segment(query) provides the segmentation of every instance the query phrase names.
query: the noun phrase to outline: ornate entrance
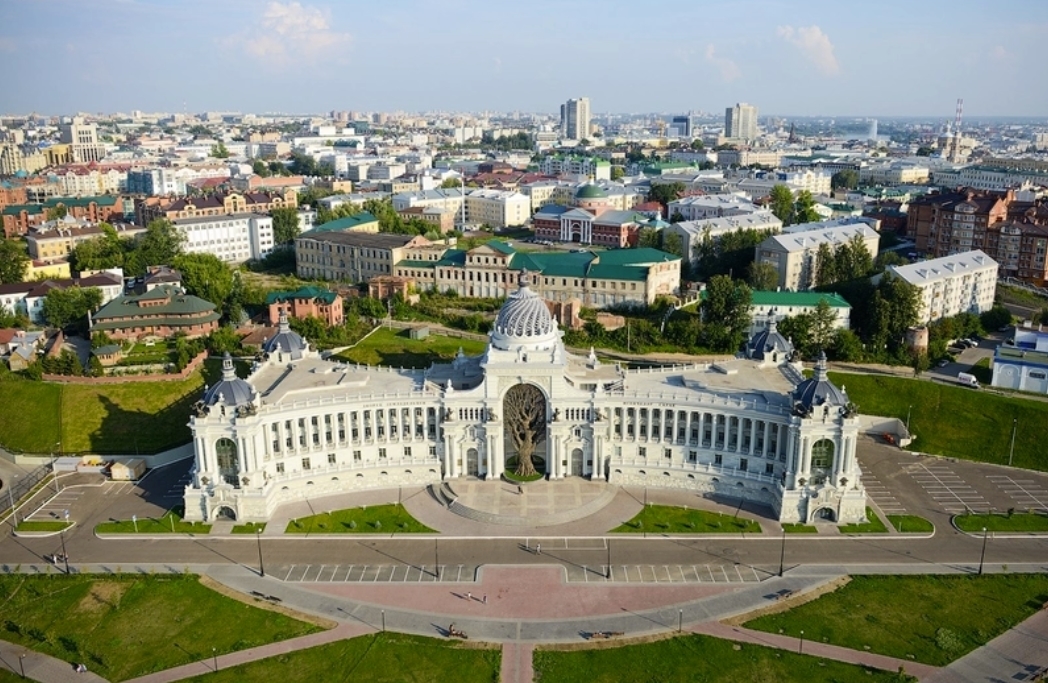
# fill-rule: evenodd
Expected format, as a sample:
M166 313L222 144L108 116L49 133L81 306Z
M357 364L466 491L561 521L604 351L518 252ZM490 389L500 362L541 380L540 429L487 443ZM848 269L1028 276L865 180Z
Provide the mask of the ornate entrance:
M236 513L230 506L224 505L218 508L215 512L214 517L215 521L236 521Z
M583 476L584 474L583 466L584 458L583 450L580 448L576 448L571 451L570 466L570 473L575 476Z
M547 406L545 396L538 387L528 384L518 384L509 389L505 396L503 404L503 414L505 418L506 447L507 461L515 461L515 467L511 470L519 476L530 477L543 471L546 458L547 424Z
M479 454L477 448L469 448L466 453L467 467L467 476L479 477Z

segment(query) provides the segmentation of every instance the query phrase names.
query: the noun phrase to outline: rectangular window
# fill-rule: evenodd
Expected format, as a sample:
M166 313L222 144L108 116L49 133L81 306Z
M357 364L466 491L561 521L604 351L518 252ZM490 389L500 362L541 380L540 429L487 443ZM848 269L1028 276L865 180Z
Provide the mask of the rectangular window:
M354 450L352 454L354 462L360 462L362 458L361 457L361 451L359 450Z
M748 461L745 457L740 459L739 469L742 471L748 471Z
M688 462L693 464L697 462L697 451L691 450L688 453Z
M379 448L378 457L381 459L385 459L387 456L387 452L386 448Z
M714 464L718 466L722 465L723 464L722 455L720 454L715 454L714 459Z
M277 474L283 474L285 470L284 469L284 463L276 463L276 470Z
M436 456L437 454L437 450L436 446L430 446L429 449L429 455L432 456Z
M330 465L335 465L337 462L335 453L329 453L327 457L329 466Z
M673 458L672 457L672 450L668 448L664 448L664 458L669 459Z
M646 447L639 447L638 450L638 456L641 457L646 457Z
M310 458L308 457L303 457L301 463L302 461L302 469L305 470L309 470L311 469L311 465Z
M409 446L405 446L403 450L404 450L404 456L407 457L411 457L412 453L412 448Z
M765 465L765 474L768 475L773 475L774 473L774 465L770 463L769 463Z

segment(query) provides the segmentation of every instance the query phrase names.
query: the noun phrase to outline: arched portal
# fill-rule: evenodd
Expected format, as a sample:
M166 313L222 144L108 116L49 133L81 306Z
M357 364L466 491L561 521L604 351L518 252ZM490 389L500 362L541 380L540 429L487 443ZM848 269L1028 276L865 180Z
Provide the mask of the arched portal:
M834 463L834 443L829 439L821 439L813 444L811 452L811 478L813 484L823 484L832 474Z
M576 448L571 451L570 474L577 476L581 476L584 474L583 467L584 454L582 448Z
M836 522L836 515L834 510L829 507L821 507L814 511L811 521L815 521Z
M215 445L216 457L220 480L235 487L239 487L239 473L237 448L235 442L227 438L220 438Z
M226 505L222 505L215 510L213 517L214 520L219 521L236 521L236 511L231 507Z
M479 454L477 448L470 448L467 451L466 456L467 476L479 477Z
M531 476L545 471L547 432L547 403L544 395L538 387L530 384L518 384L508 390L503 401L503 414L505 418L505 446L507 458L507 468L520 476Z

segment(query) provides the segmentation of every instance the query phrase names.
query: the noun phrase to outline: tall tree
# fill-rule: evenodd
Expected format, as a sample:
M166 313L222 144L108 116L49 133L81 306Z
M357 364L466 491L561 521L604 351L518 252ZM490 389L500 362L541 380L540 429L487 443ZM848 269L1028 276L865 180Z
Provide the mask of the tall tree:
M718 352L736 352L746 337L751 322L752 290L743 282L734 280L728 276L718 275L708 281L705 294L701 307L704 322L703 331L705 346Z
M831 182L833 189L852 189L857 187L859 182L859 173L853 169L843 169L832 175Z
M213 254L205 253L192 253L178 255L170 264L182 274L184 288L188 293L215 304L218 309L224 309L232 292L234 280L230 267Z
M77 325L79 331L86 330L86 315L98 309L102 301L102 293L100 289L92 287L85 288L77 287L70 287L63 289L52 289L45 295L42 310L44 319L53 327L64 329Z
M24 281L25 274L30 260L24 243L19 240L5 239L0 242L0 284L16 283Z
M661 237L661 249L666 252L678 256L683 256L683 241L680 235L671 231L662 230L658 232Z
M536 386L528 384L519 384L510 388L503 402L505 413L505 423L512 442L516 450L517 462L515 473L522 477L529 477L536 474L532 460L535 450L546 438L546 406L543 394Z
M127 252L133 251L135 247L134 243L131 239L124 240L119 237L113 226L107 223L101 223L102 234L97 237L81 242L74 247L70 254L70 264L73 269L78 272L86 270L101 270L123 266Z
M273 219L274 241L275 245L290 245L299 234L298 210L293 207L282 207L270 210L270 215Z
M447 178L441 183L440 188L445 189L459 188L463 186L462 180L460 178L450 177L452 178Z
M686 189L686 186L681 182L675 182L663 184L653 184L648 194L647 201L657 201L662 205L663 215L668 215L667 208L670 202L680 198Z
M816 266L815 285L818 287L825 287L834 284L840 280L837 269L837 260L834 251L828 243L824 242L818 246L815 260Z
M815 201L810 191L803 190L798 193L791 224L800 224L818 221L822 218L815 209Z
M225 159L229 157L230 153L226 147L225 147L224 143L220 141L217 145L213 146L210 153L213 158L220 159Z
M182 253L182 248L185 241L185 236L171 221L162 218L151 221L148 225L145 233L140 236L132 265L133 275L143 275L147 266L171 264L178 255Z
M261 159L255 159L252 163L252 170L254 174L264 178L269 177L271 174L269 167L265 161Z
M825 298L822 298L811 313L811 342L814 347L820 350L828 351L833 343L836 332L837 313Z
M748 284L756 291L775 291L779 284L779 275L778 270L773 264L765 262L753 261L747 266L746 273L746 279Z
M789 187L783 184L778 184L772 187L770 195L770 208L773 214L782 221L783 225L786 226L793 224L794 210L794 199L793 194Z

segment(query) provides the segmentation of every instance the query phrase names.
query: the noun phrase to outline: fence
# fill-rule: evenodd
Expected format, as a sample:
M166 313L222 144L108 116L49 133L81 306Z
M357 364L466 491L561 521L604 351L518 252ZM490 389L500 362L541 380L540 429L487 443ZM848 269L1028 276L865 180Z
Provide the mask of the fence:
M182 371L177 373L124 375L117 375L97 377L45 374L41 378L48 382L79 384L115 384L135 382L180 381L185 379L202 365L208 356L208 352L204 351L190 361Z
M3 481L3 487L0 491L0 516L5 516L9 514L13 507L17 508L21 500L29 494L32 490L50 475L50 464L38 466L27 474L12 478L8 478Z

